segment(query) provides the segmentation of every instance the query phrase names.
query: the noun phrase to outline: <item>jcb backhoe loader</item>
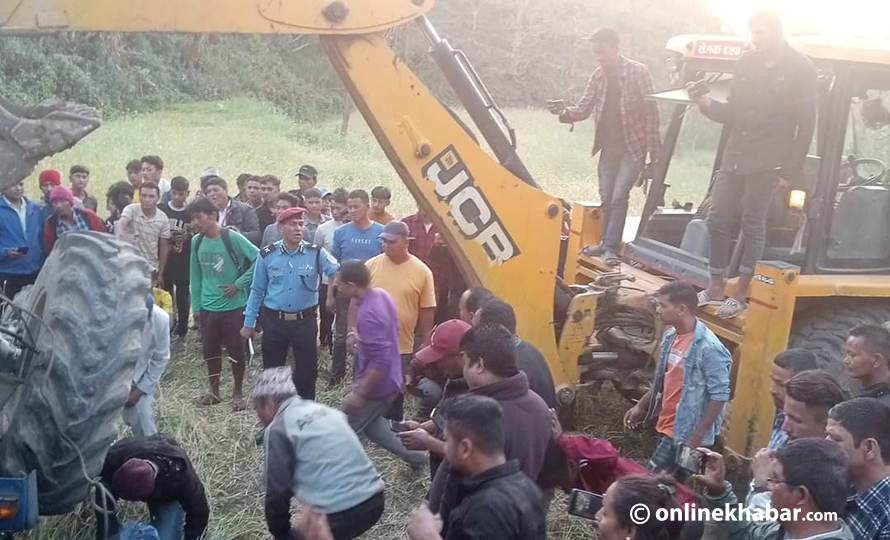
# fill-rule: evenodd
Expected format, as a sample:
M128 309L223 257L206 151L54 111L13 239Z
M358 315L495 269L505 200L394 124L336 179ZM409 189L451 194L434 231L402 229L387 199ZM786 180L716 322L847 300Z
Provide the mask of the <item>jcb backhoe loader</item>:
M581 246L597 243L602 221L596 205L563 201L542 191L516 152L515 134L466 56L439 36L425 14L433 8L434 0L213 0L155 0L149 10L139 0L0 0L0 35L63 31L318 34L322 47L406 187L442 233L468 283L485 286L514 305L523 337L537 345L548 359L563 407L571 407L580 384L611 379L624 394L637 394L661 334L648 295L668 279L686 279L701 287L707 276L698 211L664 208L661 200L676 187L703 179L671 176L671 162L685 121L696 110L682 90L652 97L675 104L660 167L652 183L636 240L624 246L621 266L616 272L597 259L578 257ZM890 229L890 196L883 164L890 161L886 127L880 119L890 97L890 51L882 47L852 47L824 42L799 45L817 61L823 74L818 133L810 161L812 188L789 199L776 200L777 212L769 232L767 261L758 265L748 313L730 321L720 321L707 309L702 317L734 351L733 402L725 435L730 450L748 456L765 443L774 417L768 379L771 357L789 344L816 348L829 368L840 375L841 346L846 329L859 321L885 321L890 313ZM430 53L494 155L487 153L473 135L410 70L383 38L385 29L414 23L430 42ZM737 41L689 37L670 41L668 48L677 67L678 85L697 71L712 78L713 93L731 75ZM704 172L704 186L719 166L719 155L727 135L717 135L714 165Z

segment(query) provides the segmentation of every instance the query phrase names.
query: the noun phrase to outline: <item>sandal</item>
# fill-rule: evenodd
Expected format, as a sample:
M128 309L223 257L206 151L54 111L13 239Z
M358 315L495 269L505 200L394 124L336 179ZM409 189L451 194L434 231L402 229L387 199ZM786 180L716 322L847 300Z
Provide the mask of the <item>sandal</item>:
M611 266L618 266L622 263L618 255L612 252L606 252L603 261L606 265Z
M601 244L595 245L587 246L582 249L582 254L589 257L597 257L602 256L605 251L605 247Z
M715 305L723 305L725 299L715 299L711 298L707 292L707 289L699 292L697 296L698 302L698 307L701 307Z
M214 405L220 403L219 397L209 393L199 397L194 400L195 405L203 407Z
M735 317L744 312L747 308L747 304L740 302L736 299L728 296L724 301L721 306L717 311L716 315L723 319L730 319Z
M232 403L233 411L237 412L242 411L246 409L246 405L243 397L239 398L232 397Z

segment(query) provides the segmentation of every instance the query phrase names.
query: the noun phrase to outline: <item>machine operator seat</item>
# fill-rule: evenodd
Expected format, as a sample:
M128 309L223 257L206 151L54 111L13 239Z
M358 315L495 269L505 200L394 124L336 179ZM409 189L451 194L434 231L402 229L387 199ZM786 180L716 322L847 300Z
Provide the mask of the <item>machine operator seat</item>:
M890 190L883 186L856 186L843 193L835 210L831 226L830 243L827 252L830 259L858 261L867 260L890 260Z

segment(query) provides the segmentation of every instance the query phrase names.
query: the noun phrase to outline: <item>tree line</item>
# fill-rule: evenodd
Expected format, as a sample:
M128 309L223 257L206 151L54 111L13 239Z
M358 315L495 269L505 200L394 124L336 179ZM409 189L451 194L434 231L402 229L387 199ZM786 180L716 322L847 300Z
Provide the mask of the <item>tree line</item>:
M136 34L64 32L49 36L0 38L0 94L14 102L26 104L52 98L72 100L98 107L106 117L150 110L172 103L247 95L270 102L296 117L308 120L345 111L351 106L339 80L312 36L255 36L208 34ZM625 54L648 63L661 87L668 85L663 52L665 43L671 35L718 31L718 21L695 2L644 0L440 0L428 17L444 37L466 53L497 100L504 106L541 107L551 97L578 97L594 65L584 37L600 26L612 26L621 32ZM430 44L413 23L388 31L387 38L402 57L445 102L455 101L427 52Z

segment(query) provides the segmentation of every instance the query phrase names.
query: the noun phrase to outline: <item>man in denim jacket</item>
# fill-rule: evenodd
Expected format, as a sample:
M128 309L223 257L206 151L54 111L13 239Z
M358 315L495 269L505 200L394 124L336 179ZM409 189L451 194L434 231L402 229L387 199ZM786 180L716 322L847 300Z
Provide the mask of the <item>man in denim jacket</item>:
M650 471L677 473L675 463L676 454L681 443L693 448L713 445L720 432L724 418L724 406L730 396L730 372L732 359L728 350L708 327L696 318L697 307L696 292L691 285L677 281L666 284L658 292L658 312L663 324L673 327L665 332L653 387L624 417L625 426L632 429L653 422L660 437L648 464Z

